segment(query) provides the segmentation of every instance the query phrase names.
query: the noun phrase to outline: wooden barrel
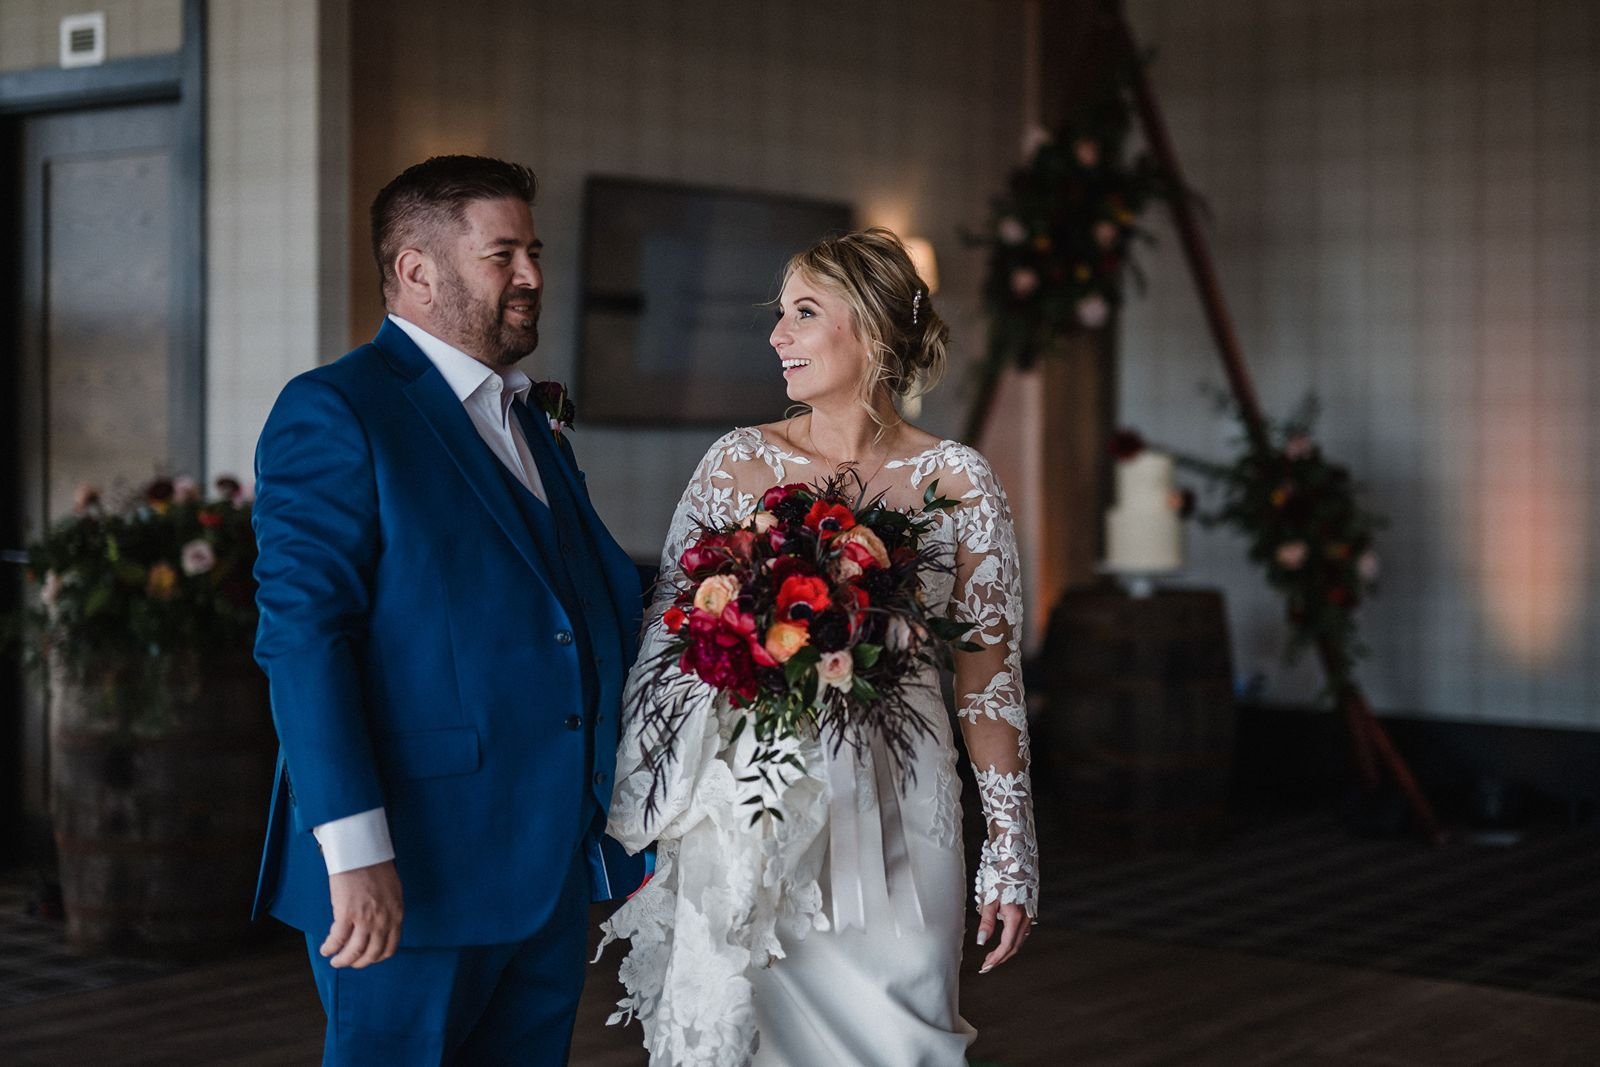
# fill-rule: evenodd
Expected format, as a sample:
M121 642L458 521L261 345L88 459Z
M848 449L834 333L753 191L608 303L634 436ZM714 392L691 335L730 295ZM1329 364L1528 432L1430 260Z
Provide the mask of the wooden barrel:
M1230 649L1222 595L1206 590L1160 591L1147 598L1134 598L1112 586L1066 592L1051 617L1044 653L1048 691L1047 735L1051 762L1063 786L1064 816L1075 840L1092 847L1142 850L1205 844L1225 831L1227 793L1232 769L1235 720Z
M249 912L258 868L276 749L264 676L246 657L206 664L188 656L171 661L154 677L138 662L99 666L85 678L53 663L51 690L51 798L69 946L82 952L201 957L250 937Z

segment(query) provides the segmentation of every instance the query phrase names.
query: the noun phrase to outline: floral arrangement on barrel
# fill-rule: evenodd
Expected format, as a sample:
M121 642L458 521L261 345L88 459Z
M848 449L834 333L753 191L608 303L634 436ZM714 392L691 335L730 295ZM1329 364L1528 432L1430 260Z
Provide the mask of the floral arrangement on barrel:
M41 639L37 650L81 679L97 671L138 663L140 679L122 679L150 695L178 654L194 653L206 660L235 655L249 648L257 618L252 570L256 556L249 504L237 479L218 477L215 496L208 501L192 478L156 478L119 508L107 508L100 490L86 484L77 490L73 514L53 524L45 536L29 547L29 574L39 585L39 603L30 620ZM150 719L137 726L158 727L160 701L146 706Z
M787 484L769 489L748 521L705 529L681 555L677 573L664 577L677 591L662 620L669 639L648 665L648 680L638 691L652 779L649 803L652 808L684 716L684 702L698 683L709 684L744 714L734 722L730 745L748 728L757 740L746 781L782 779L784 766L805 769L789 740L825 736L834 745L863 746L880 737L904 781L915 741L931 729L905 695L920 666L949 667L953 650L977 648L962 638L972 625L930 613L924 604L920 586L927 574L951 567L925 539L938 513L958 506L930 484L920 510L889 509L882 498L848 493L846 476L835 476L815 485ZM783 814L753 796L752 824L765 813L781 820ZM654 699L664 685L675 699Z
M1290 655L1311 647L1325 652L1330 696L1342 696L1353 682L1353 666L1368 651L1360 641L1356 615L1364 600L1376 592L1381 566L1374 542L1385 520L1361 507L1357 499L1358 487L1346 467L1328 460L1312 433L1319 405L1309 397L1289 420L1269 423L1264 446L1251 443L1248 433L1241 433L1241 453L1233 463L1223 465L1183 456L1177 461L1208 478L1220 500L1198 512L1203 525L1232 527L1247 538L1249 558L1263 568L1269 585L1284 596L1291 636ZM1218 407L1239 416L1230 399L1218 394Z

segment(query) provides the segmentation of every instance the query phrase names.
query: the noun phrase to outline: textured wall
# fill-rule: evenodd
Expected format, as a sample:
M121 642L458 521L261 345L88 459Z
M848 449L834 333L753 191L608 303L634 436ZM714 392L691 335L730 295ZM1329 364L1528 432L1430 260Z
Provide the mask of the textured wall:
M59 23L64 16L98 11L106 13L106 51L108 60L178 51L181 44L182 0L0 0L0 72L59 65Z
M209 3L207 449L210 471L250 477L256 438L273 400L288 378L319 363L342 344L347 314L348 95L347 7L343 0L213 0Z
M983 335L975 297L983 256L962 246L958 229L983 223L988 199L1015 158L1019 126L1019 15L1014 6L978 0L788 3L708 0L692 3L525 4L358 0L354 4L352 340L370 338L380 313L366 241L365 208L380 185L413 161L447 151L487 152L528 162L542 179L537 216L548 277L541 349L531 362L534 376L573 377L582 182L591 173L620 174L853 201L865 221L929 237L936 245L944 287L938 297L964 358L978 352ZM682 486L715 430L665 432L586 428L574 437L598 508L629 551L653 559ZM942 434L959 431L959 371L950 387L929 399L927 426ZM763 346L751 359L773 359Z
M1362 613L1374 655L1362 673L1380 707L1456 718L1564 726L1600 726L1600 628L1596 627L1600 500L1595 484L1600 396L1593 370L1600 316L1600 10L1585 0L1554 0L1512 5L1481 0L1134 1L1130 10L1143 41L1160 49L1153 76L1190 179L1212 206L1214 253L1265 403L1281 414L1313 388L1324 402L1323 440L1368 485L1370 504L1390 517L1383 594ZM1198 395L1197 382L1222 380L1173 237L1164 225L1147 297L1129 306L1123 349L1123 418L1160 440L1197 452L1220 455L1229 432ZM1191 576L1227 588L1241 671L1265 673L1271 695L1294 700L1316 693L1316 671L1282 669L1280 610L1230 535L1191 532Z

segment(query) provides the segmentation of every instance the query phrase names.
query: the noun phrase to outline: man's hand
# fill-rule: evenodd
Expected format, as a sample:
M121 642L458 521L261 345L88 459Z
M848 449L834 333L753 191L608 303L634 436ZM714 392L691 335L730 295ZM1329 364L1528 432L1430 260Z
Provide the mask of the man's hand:
M387 959L396 951L400 938L403 913L402 887L393 860L330 875L330 890L334 919L327 938L319 951L335 968L352 967L359 969Z

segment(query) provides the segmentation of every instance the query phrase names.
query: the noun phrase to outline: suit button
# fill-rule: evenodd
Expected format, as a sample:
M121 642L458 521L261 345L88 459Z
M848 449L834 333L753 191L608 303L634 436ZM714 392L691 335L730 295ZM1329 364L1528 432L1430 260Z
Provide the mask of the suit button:
M580 716L575 715L571 715L566 718L565 723L566 727L570 730L578 730L582 724L582 720Z
M574 640L572 632L567 630L560 630L555 635L555 639L559 645L571 645Z
M604 785L606 778L605 772L596 772L593 777L594 783L597 785Z

